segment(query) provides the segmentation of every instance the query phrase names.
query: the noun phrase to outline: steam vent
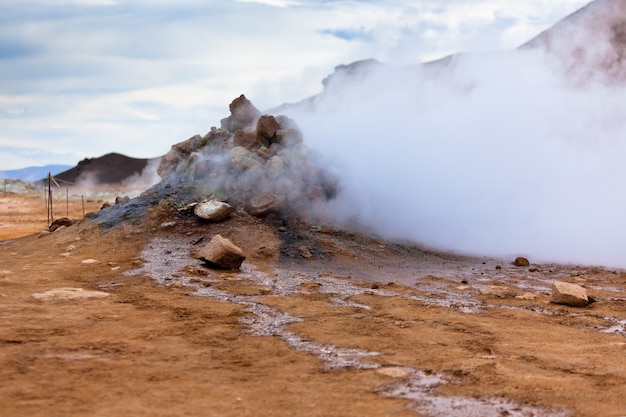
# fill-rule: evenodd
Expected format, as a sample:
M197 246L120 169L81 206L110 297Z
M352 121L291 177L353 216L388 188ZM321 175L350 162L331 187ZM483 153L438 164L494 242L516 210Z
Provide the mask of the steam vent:
M315 155L303 143L302 134L294 121L285 116L275 116L262 113L242 94L229 105L231 115L222 120L220 129L214 127L203 137L198 135L172 146L171 150L163 157L157 171L163 180L161 185L178 189L191 187L195 200L211 198L245 208L249 213L259 216L274 212L286 217L294 217L305 219L323 215L327 201L336 194L337 182L326 173L316 161Z

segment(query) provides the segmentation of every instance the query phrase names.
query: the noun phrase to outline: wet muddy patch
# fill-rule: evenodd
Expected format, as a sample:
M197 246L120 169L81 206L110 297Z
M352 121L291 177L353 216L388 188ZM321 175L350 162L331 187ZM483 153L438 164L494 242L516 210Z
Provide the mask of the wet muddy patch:
M445 396L438 393L437 388L441 385L460 382L442 374L432 373L407 369L409 376L406 380L390 384L379 389L378 393L387 397L402 398L410 401L409 407L421 415L432 417L462 416L469 417L565 417L574 416L574 411L550 407L537 407L525 405L509 399L496 397L492 398L475 398L455 396Z
M352 277L338 277L326 272L298 271L279 267L268 273L258 272L253 265L245 262L239 271L217 272L202 267L192 256L193 238L154 238L142 252L143 264L138 268L125 273L129 275L148 275L161 285L182 285L199 288L195 295L204 295L202 288L227 280L246 281L259 288L255 295L271 295L286 296L307 292L306 287L315 284L315 291L328 296L331 303L338 306L370 309L367 305L355 303L350 298L364 294L386 297L403 297L427 306L450 308L466 314L476 314L488 309L523 310L547 316L565 315L574 317L581 314L593 316L595 313L574 311L535 301L539 295L547 295L555 278L541 276L501 275L486 277L473 275L473 282L467 277L443 277L427 275L416 280L409 286L418 290L412 292L394 291L392 280L382 287L378 285L367 287L356 284ZM515 302L492 302L481 300L481 294L485 294L495 281L516 293ZM626 319L606 315L602 318L606 324L593 327L597 331L604 333L626 335L625 325ZM503 264L495 259L473 269L488 268ZM575 269L563 267L561 272L570 277L577 275ZM519 274L517 267L507 266L498 271L506 270ZM399 284L406 280L406 276L399 274ZM198 276L198 269L203 273Z
M171 285L175 282L191 289L190 295L207 297L244 306L249 314L239 320L245 327L245 332L252 335L278 337L294 349L317 356L325 369L355 368L364 370L373 369L384 371L385 367L367 360L382 353L359 349L345 348L332 344L318 343L289 330L289 324L303 322L304 318L286 313L263 303L262 298L267 295L287 296L315 291L327 295L333 305L367 310L370 306L352 301L352 297L365 294L383 297L404 297L424 305L450 308L465 313L475 313L485 308L501 308L486 304L477 299L474 292L457 292L449 290L451 283L444 280L430 279L419 289L424 295L394 291L392 286L379 287L358 285L345 277L339 278L326 273L312 274L278 268L271 273L259 272L253 265L244 263L240 271L223 272L211 271L202 276L187 273L198 266L188 249L193 242L175 241L170 238L155 238L142 252L143 265L133 271L126 271L126 275L145 275L153 277L160 285ZM446 384L462 383L460 379L442 374L404 367L395 369L394 375L400 380L377 389L379 394L386 397L401 398L409 401L409 407L420 415L431 416L549 416L570 416L574 414L569 410L528 406L505 398L477 398L440 395L437 388ZM229 280L235 282L247 282L265 290L240 294L222 290L219 284ZM624 324L616 321L609 329ZM549 314L541 309L537 309L536 313Z

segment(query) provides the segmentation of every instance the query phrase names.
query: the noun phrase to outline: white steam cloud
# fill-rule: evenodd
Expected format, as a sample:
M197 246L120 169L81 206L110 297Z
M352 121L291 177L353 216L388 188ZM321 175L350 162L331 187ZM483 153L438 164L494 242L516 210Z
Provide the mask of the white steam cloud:
M128 194L133 197L137 195L141 192L160 182L161 179L157 172L158 167L160 162L160 158L154 158L149 160L145 167L140 173L132 175L122 181L122 185L131 192Z
M342 221L358 221L388 237L405 238L439 248L486 256L531 256L531 260L626 267L626 223L624 216L626 201L626 163L626 112L624 88L597 83L575 86L544 63L544 54L517 51L498 54L481 54L456 57L446 64L397 70L365 64L357 71L339 71L326 82L325 92L311 101L281 110L296 121L302 130L307 145L327 156L342 179L342 191L333 206Z

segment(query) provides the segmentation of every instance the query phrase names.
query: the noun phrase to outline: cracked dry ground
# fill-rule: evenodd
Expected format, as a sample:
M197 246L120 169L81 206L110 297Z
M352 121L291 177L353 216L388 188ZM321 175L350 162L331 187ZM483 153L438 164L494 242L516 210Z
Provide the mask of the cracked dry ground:
M123 224L107 230L89 220L45 236L32 235L0 243L0 416L435 416L550 416L626 416L625 275L619 271L560 265L531 265L533 269L514 267L508 261L447 255L327 228L273 219L256 219L240 211L221 224L204 224L187 214L157 208L139 224ZM241 271L218 271L203 267L193 255L217 232L230 239L248 254ZM549 304L549 287L554 279L583 283L597 301L585 309ZM61 288L78 288L110 294L105 298L37 299L33 295ZM301 246L307 246L313 259L301 257Z

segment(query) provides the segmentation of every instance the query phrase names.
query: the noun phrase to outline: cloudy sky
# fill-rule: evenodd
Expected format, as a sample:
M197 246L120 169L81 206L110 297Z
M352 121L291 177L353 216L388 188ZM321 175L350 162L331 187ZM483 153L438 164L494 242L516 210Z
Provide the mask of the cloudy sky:
M72 165L85 157L96 157L114 151L137 157L155 157L166 153L171 145L195 134L204 134L228 114L229 101L244 92L261 110L299 100L321 91L321 80L337 66L370 57L398 67L438 58L459 51L503 50L517 46L585 4L587 0L529 0L521 3L502 0L316 0L0 0L0 170L58 163Z

